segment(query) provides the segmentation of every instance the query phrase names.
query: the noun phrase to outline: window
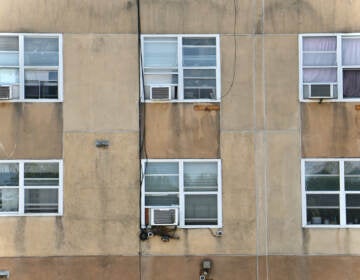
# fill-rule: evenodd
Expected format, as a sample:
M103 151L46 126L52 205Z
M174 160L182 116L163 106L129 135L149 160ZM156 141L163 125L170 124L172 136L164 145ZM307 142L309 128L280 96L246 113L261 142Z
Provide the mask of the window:
M20 101L62 101L62 36L57 34L0 34L0 98L3 102L5 100Z
M152 224L153 214L155 209L174 209L179 222L178 225L181 227L195 228L202 227L222 227L221 204L221 164L220 160L143 160L142 165L143 174L142 187L142 228Z
M142 99L156 101L162 100L181 101L192 101L196 100L207 101L220 101L220 68L219 39L218 35L158 35L142 35L142 67L141 80L143 81L142 92Z
M0 215L32 215L41 214L62 215L62 161L58 160L44 160L39 161L29 160L13 160L9 161L0 161Z
M320 34L308 35L304 34L299 36L300 60L300 99L304 101L312 98L319 99L328 98L332 100L349 101L359 101L360 95L360 34Z
M302 162L302 178L303 200L303 226L342 227L351 227L360 226L360 159L304 159Z

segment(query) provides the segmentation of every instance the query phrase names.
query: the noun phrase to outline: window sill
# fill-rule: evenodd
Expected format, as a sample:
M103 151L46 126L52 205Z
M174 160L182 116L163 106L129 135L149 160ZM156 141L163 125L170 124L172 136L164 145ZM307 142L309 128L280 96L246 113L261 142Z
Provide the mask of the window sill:
M222 101L218 99L187 99L185 100L150 100L140 101L143 103L219 103ZM359 101L360 103L360 100Z
M0 99L0 103L63 103L63 100L57 99L12 99L8 100L4 99Z
M63 216L63 214L55 213L33 213L21 214L6 212L8 213L0 213L0 220L3 217L54 217Z
M355 103L357 102L360 103L360 98L338 99L303 99L304 98L300 99L300 102L305 103L320 103L320 100L321 100L321 103Z
M322 224L324 225L304 225L303 228L308 229L350 229L348 228L360 229L360 224L356 225L328 225Z

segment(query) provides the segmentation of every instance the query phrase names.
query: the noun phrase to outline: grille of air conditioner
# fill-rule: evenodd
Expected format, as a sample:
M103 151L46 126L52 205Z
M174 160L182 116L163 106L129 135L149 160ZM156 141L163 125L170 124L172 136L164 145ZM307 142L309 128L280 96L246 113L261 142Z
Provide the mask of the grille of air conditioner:
M0 99L3 100L7 100L12 98L12 90L11 86L6 86L2 85L4 86L0 86Z
M151 86L150 91L150 99L153 100L170 100L171 98L171 86Z
M173 225L177 225L178 223L178 209L176 208L152 208L151 211L151 225L158 226Z
M330 84L311 84L313 85L309 85L309 97L307 98L314 99L329 99L334 98L333 94L334 92L333 88L334 86Z

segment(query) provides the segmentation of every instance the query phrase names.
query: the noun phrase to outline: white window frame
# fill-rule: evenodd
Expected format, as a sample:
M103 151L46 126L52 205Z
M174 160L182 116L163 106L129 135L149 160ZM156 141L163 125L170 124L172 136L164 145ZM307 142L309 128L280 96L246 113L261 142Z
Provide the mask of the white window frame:
M164 102L175 103L185 103L202 102L206 103L211 102L220 102L221 98L221 72L220 49L220 39L219 34L157 34L147 34L145 35L141 35L141 49L140 72L140 82L141 98L141 102L150 103ZM151 38L156 38L177 38L178 48L177 47L178 53L178 98L164 101L155 100L151 100L145 99L144 86L143 80L144 72L143 66L144 56L144 38ZM202 38L200 37L208 38L212 37L216 39L216 66L214 67L210 66L188 67L183 68L182 64L182 38ZM183 69L193 69L216 69L216 99L184 99L183 74Z
M0 217L3 216L63 216L63 160L52 159L50 160L0 160L0 163L19 163L19 184L17 187L13 186L14 187L1 186L1 188L17 188L19 191L19 201L18 208L19 206L18 212L0 212ZM59 186L25 186L24 181L24 163L59 163ZM58 189L58 213L24 213L25 203L24 198L26 189Z
M360 228L360 224L346 224L346 194L360 194L360 191L345 191L345 174L344 163L346 162L353 161L360 162L360 158L306 158L301 160L301 174L302 196L302 226L305 228ZM339 178L340 186L339 191L306 191L305 186L305 162L339 162ZM340 220L338 225L326 224L307 224L307 206L306 195L308 194L335 194L339 195L339 214Z
M360 33L307 33L309 34L304 33L299 35L298 39L299 51L299 100L302 102L319 102L319 99L311 99L303 97L303 37L336 37L337 42L336 55L337 61L337 65L332 68L337 68L337 98L322 99L322 102L360 102L360 97L356 98L343 98L343 69L360 69L360 65L356 66L344 66L342 63L342 38L351 37L356 37L360 38ZM323 82L318 84L324 84ZM326 68L325 66L321 68Z
M145 166L148 161L149 163L156 162L175 162L179 164L179 204L178 208L179 212L179 228L222 228L222 184L221 159L143 159L141 162L142 173L141 196L141 227L146 229L145 216L145 208L173 208L172 206L160 207L155 206L151 207L145 207ZM185 193L187 194L212 195L217 194L217 215L218 221L217 225L185 225ZM197 162L208 163L213 162L217 163L217 167L218 177L217 179L218 187L217 191L186 192L184 192L184 163L188 162ZM165 193L156 193L159 194L173 194L173 192L167 192Z
M58 33L9 33L0 33L0 36L5 37L19 37L19 82L20 94L19 99L0 100L2 102L49 102L54 103L59 102L63 102L63 38L62 34ZM24 66L24 37L39 38L58 38L59 60L59 66ZM43 98L35 99L25 99L25 76L24 74L26 69L39 70L58 70L58 99L47 99ZM12 66L8 68L16 68Z

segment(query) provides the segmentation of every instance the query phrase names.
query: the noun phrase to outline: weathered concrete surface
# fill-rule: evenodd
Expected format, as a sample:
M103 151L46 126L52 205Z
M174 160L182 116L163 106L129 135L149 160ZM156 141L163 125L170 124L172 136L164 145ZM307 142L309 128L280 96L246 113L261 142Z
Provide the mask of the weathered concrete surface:
M255 59L255 41L254 37L246 36L225 36L221 36L221 59L222 63L221 72L222 91L221 130L248 130L254 128L254 100L253 89L254 85L253 80L255 77L255 68L253 64ZM234 60L235 46L236 45L237 58Z
M66 133L64 137L64 215L60 217L1 217L0 224L2 231L0 238L0 248L1 256L32 256L105 255L113 254L126 255L136 255L138 251L139 191L138 174L139 170L137 133L110 134L82 133ZM94 147L96 139L105 139L109 140L110 145L107 149Z
M45 0L47 1L39 0L2 0L0 12L0 32L46 33L56 32L61 33L137 33L137 9L136 0L108 0L104 1L94 0Z
M271 130L297 129L300 127L299 118L298 84L298 36L272 36L264 38L264 49L265 55L264 59L265 69L265 91L266 113L266 129Z
M219 122L219 111L196 110L196 104L190 103L146 103L142 113L145 117L145 141L144 154L148 158L219 158Z
M1 122L0 137L0 159L55 159L62 158L62 132L63 126L62 122L63 116L62 103L12 103L4 102L0 104L0 118Z
M282 34L310 33L333 32L358 32L360 25L360 20L357 16L360 9L360 4L358 1L346 0L296 0L289 0L285 1L281 0L266 0L264 8L264 29L265 33Z
M139 258L136 256L128 257L118 256L101 256L97 257L56 257L38 258L34 257L30 258L0 258L0 267L9 271L11 280L50 280L61 280L84 279L90 280L107 279L111 280L122 279L136 280L140 279L140 274L138 269L139 265Z
M64 131L114 131L123 130L138 131L138 110L139 82L137 48L137 37L133 35L88 35L64 35Z
M170 1L158 0L141 1L141 26L142 33L151 34L151 33L158 34L175 34L179 33L190 34L205 34L209 33L214 34L218 33L223 34L235 33L240 34L250 34L257 31L257 19L260 17L261 9L260 1L246 0L237 1L229 0L174 0Z
M337 103L324 103L320 104L316 103L301 103L301 110L302 132L302 157L306 158L313 157L360 157L360 111L356 110L357 103Z

